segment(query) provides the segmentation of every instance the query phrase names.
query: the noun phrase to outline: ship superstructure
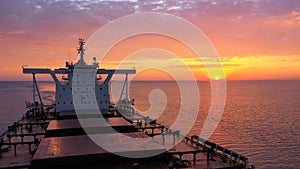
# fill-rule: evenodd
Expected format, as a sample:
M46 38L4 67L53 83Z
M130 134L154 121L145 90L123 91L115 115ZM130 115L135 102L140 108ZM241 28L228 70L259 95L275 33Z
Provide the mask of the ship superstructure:
M86 64L84 59L85 49L84 47L85 43L84 39L80 38L78 42L79 46L77 49L79 56L79 60L75 64L67 62L65 68L52 69L38 68L29 68L23 67L23 73L28 74L32 74L33 80L33 101L35 102L37 96L41 104L43 104L40 94L36 79L36 74L50 74L56 85L56 96L55 105L56 111L60 112L63 111L74 110L74 104L79 105L83 108L88 108L92 105L95 105L96 101L99 109L103 109L108 110L110 103L109 87L109 83L111 79L114 74L123 74L126 76L125 83L128 83L127 79L128 74L135 74L137 70L131 69L99 69L99 65L96 61L95 56L93 59L93 63L90 65ZM81 90L83 89L82 87L79 91L76 87L76 92L80 92L79 96L74 99L72 90L75 86L84 86L85 91ZM84 80L90 76L94 77L93 81L86 81ZM62 75L62 81L58 79L57 75ZM90 100L90 98L94 98L95 96L96 100ZM102 79L103 76L106 76L106 79ZM72 77L76 74L76 77ZM128 84L124 86L128 87ZM91 88L94 91L90 91ZM125 100L129 100L126 97Z

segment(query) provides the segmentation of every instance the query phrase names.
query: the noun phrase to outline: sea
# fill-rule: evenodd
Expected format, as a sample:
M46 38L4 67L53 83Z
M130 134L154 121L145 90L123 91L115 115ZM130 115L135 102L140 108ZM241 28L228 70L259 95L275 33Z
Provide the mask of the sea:
M221 119L214 132L209 138L209 140L245 156L249 158L250 163L255 165L256 168L269 169L277 168L284 169L300 168L300 81L228 81L226 87L226 102ZM207 116L212 104L212 85L208 82L198 81L196 90L190 81L178 83L173 81L134 81L130 83L129 94L130 98L134 100L135 108L142 114L144 113L151 114L154 110L159 112L153 112L157 118L158 122L171 127L181 112L186 116L196 113L196 117L192 122L186 121L181 121L178 128L192 125L188 135L200 135ZM26 81L0 81L0 134L7 130L7 126L18 120L24 115L25 109L25 101L32 101L32 82ZM38 86L40 90L44 104L52 104L55 98L54 94L55 86L52 82L39 82ZM199 94L199 100L194 96ZM119 82L112 82L111 86ZM198 110L194 107L199 104ZM182 87L188 90L181 90Z

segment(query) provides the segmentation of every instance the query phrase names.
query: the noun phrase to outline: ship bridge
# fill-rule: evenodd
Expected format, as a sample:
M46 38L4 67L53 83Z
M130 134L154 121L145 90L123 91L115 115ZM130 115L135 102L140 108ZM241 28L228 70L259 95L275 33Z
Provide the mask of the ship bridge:
M94 94L96 97L96 101L98 105L99 109L104 109L108 110L110 105L109 84L111 79L114 74L121 74L125 75L125 79L123 91L125 87L125 92L122 91L122 94L125 93L125 100L128 101L128 75L137 73L135 69L100 69L95 57L92 65L87 65L84 60L84 46L85 42L83 39L79 39L79 47L77 50L80 57L76 64L66 62L66 67L64 68L53 69L45 68L31 68L23 67L23 74L32 74L33 82L33 101L35 104L38 98L42 107L43 105L42 99L41 97L36 78L36 75L41 74L49 74L55 82L56 86L56 94L55 107L57 112L63 111L74 110L74 101L76 101L76 105L80 104L84 106L81 107L88 109L91 105L95 105L95 101L90 103L89 97ZM84 84L85 86L90 85L91 87L90 89L86 88L87 90L93 89L93 91L79 91L81 92L79 100L74 100L72 96L72 88L80 83L78 80L79 78L82 83L86 83L83 78L91 75L95 79L92 83L88 84ZM58 75L62 75L63 82L59 80ZM106 75L106 79L101 79L102 75ZM73 78L73 76L76 72L76 77ZM77 79L76 83L73 79ZM92 72L86 70L93 70Z

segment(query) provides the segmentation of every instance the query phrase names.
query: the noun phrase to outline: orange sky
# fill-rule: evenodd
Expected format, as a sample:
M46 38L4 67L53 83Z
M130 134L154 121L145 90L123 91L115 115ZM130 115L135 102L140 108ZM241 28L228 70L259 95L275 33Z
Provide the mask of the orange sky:
M0 80L30 80L31 76L21 74L22 64L31 67L45 67L52 68L63 67L66 60L76 60L77 56L76 49L78 36L87 39L97 30L109 22L120 17L137 12L164 12L184 18L194 24L206 34L219 53L226 75L227 80L263 80L267 79L278 80L284 79L293 80L300 80L300 8L297 2L290 0L284 2L279 0L269 1L248 1L244 0L228 1L217 0L213 1L197 1L187 0L182 3L178 1L143 1L127 0L111 1L76 1L70 2L61 0L51 1L15 1L5 0L1 2L0 51ZM119 64L118 58L133 54L127 64L129 68L143 66L139 63L163 64L165 68L178 74L182 80L186 80L181 64L188 64L197 80L207 79L207 75L201 61L190 51L181 44L169 38L148 35L127 39L114 48L101 67L112 68ZM168 75L150 69L143 72L135 78L143 80L152 80L169 79ZM162 50L152 50L154 57L138 49L153 48ZM172 60L170 53L176 54L182 61ZM158 55L164 55L163 63ZM49 77L42 77L39 79L46 79Z

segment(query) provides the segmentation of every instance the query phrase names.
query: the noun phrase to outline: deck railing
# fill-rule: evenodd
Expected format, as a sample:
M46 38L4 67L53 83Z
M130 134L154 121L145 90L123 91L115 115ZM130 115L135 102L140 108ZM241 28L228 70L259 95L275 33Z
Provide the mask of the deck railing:
M224 147L217 144L204 139L196 135L194 135L190 137L185 137L185 141L192 143L190 144L197 147L201 147L204 149L209 150L211 151L209 151L212 157L216 157L222 160L223 163L228 163L234 166L241 166L244 168L249 169L253 169L254 167L253 165L249 165L248 158Z

